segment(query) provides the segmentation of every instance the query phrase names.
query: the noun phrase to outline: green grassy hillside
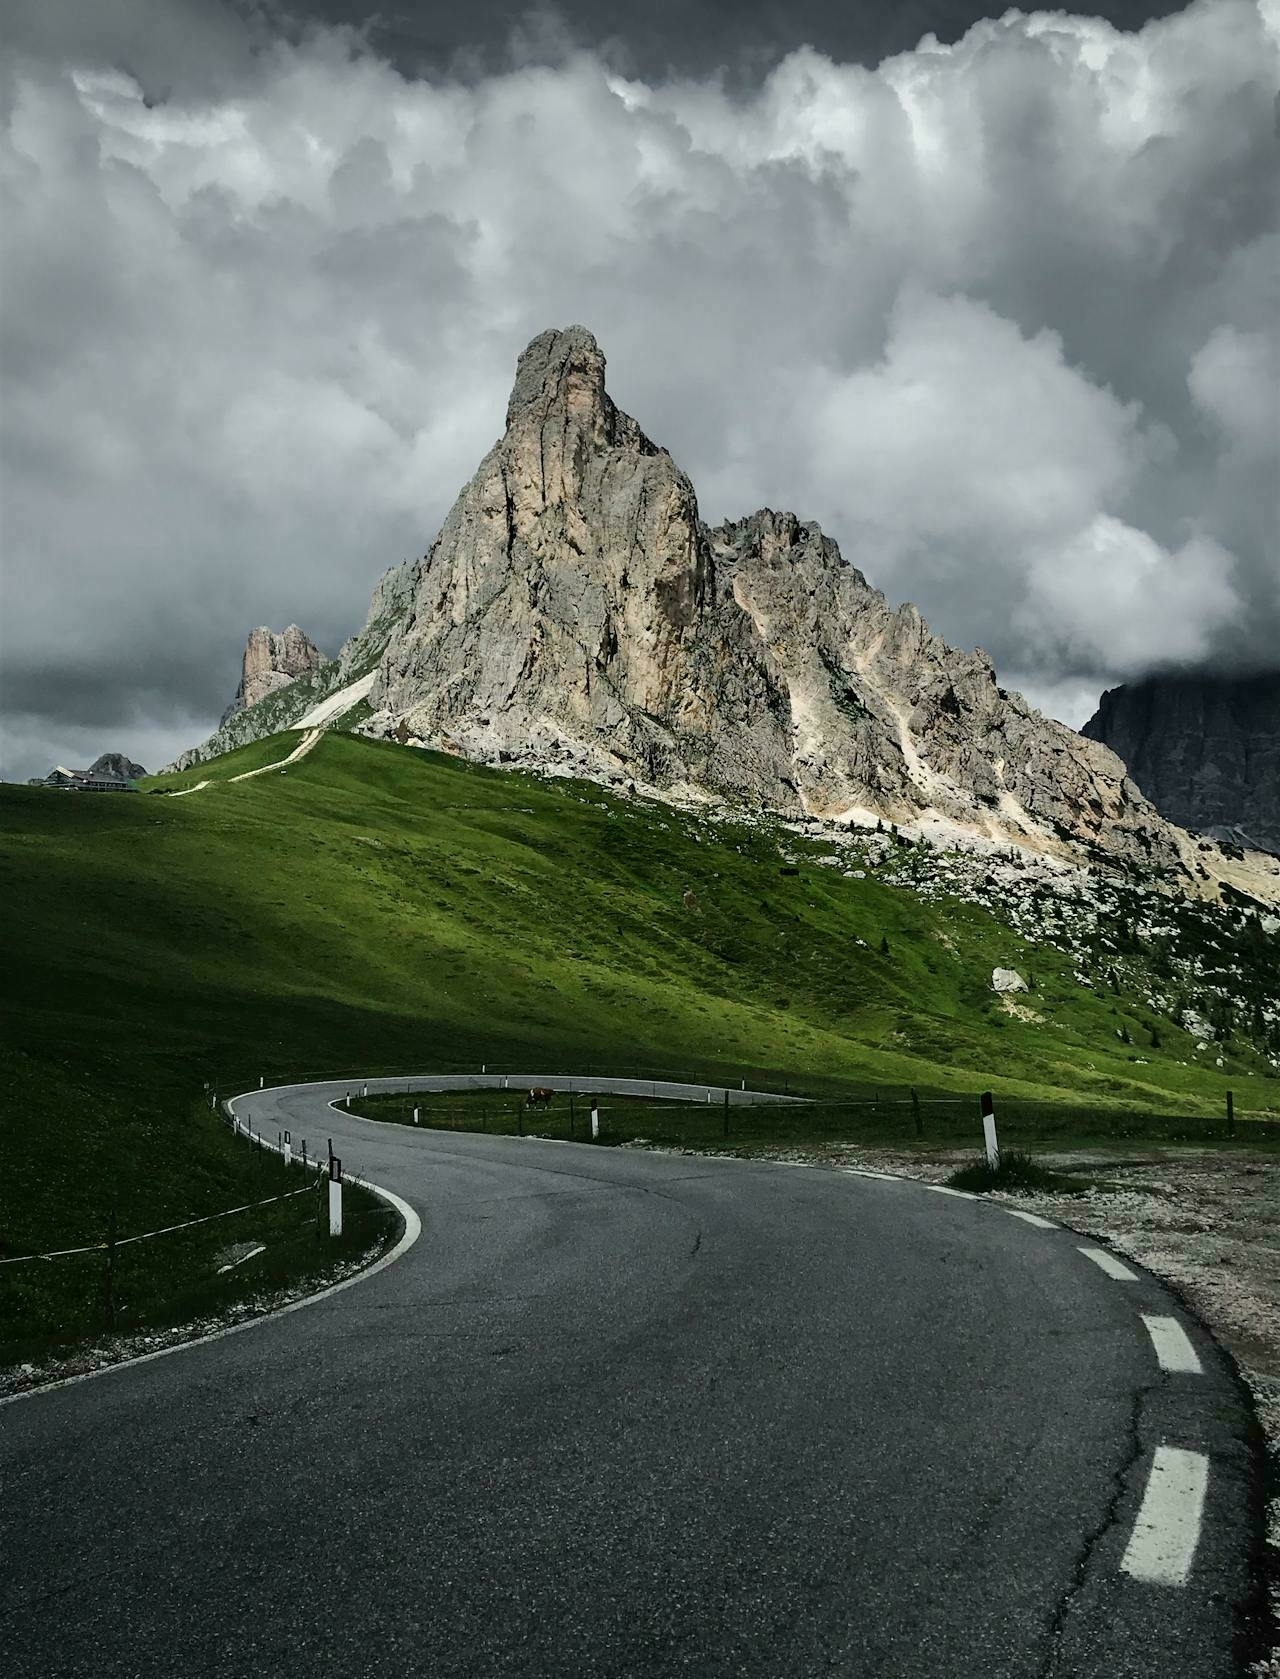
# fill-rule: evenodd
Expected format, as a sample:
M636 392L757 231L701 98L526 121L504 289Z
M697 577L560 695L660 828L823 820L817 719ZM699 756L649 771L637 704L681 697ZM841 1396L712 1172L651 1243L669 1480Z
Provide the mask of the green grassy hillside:
M1197 956L1179 955L1177 927L1144 950L1133 934L1118 952L1100 922L1088 950L1050 905L1050 939L1012 930L1007 916L950 888L918 851L875 839L835 867L830 844L747 819L721 822L575 783L551 782L335 733L286 772L232 785L229 776L285 757L299 735L258 742L180 777L150 779L151 796L100 798L0 787L0 849L9 914L6 1152L10 1162L1 1239L10 1252L97 1236L107 1195L102 1174L156 1186L144 1216L161 1221L218 1198L234 1152L202 1104L202 1089L327 1071L519 1066L527 1070L642 1070L799 1087L828 1097L890 1091L969 1095L982 1088L1072 1108L1220 1114L1228 1086L1243 1110L1277 1104L1259 1035L1220 1029L1210 1067L1138 970L1205 972L1206 939L1246 993L1279 995L1274 946L1247 917L1224 917L1220 949L1196 921ZM997 964L1035 976L1018 1016L988 986ZM172 1161L193 1146L206 1156L201 1200ZM180 799L161 794L209 777L216 784ZM75 1190L50 1195L55 1176Z

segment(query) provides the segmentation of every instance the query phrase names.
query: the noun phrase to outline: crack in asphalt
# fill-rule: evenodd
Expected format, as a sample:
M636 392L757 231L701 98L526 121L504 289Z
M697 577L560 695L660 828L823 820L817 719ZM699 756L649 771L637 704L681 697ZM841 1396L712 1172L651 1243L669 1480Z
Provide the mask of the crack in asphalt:
M1047 1650L1036 1679L1052 1679L1058 1667L1066 1619L1074 1602L1086 1584L1097 1547L1116 1524L1120 1505L1128 1489L1129 1476L1145 1451L1141 1435L1141 1417L1146 1402L1151 1395L1162 1390L1167 1384L1167 1377L1162 1377L1137 1387L1133 1395L1128 1422L1126 1451L1112 1473L1112 1491L1100 1521L1083 1539L1072 1570L1073 1578L1058 1600L1046 1631Z

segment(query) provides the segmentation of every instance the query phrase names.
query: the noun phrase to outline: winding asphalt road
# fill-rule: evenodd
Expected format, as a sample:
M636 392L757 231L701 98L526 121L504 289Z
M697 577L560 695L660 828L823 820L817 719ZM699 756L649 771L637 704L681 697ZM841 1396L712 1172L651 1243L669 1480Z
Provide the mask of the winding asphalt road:
M900 1676L904 1679L1143 1679L1232 1675L1233 1614L1248 1592L1250 1456L1247 1413L1220 1352L1151 1277L1113 1278L1071 1233L916 1185L820 1170L371 1125L327 1107L346 1086L257 1092L240 1104L266 1132L333 1140L347 1167L402 1196L422 1218L421 1238L379 1275L258 1328L0 1407L0 1642L6 1676L392 1676L622 1679L626 1676ZM1151 1511L1154 1454L1172 1446L1209 1470L1200 1531L1135 1534ZM1162 1370L1142 1315L1175 1320L1190 1340L1199 1372ZM1186 1551L1186 1584L1151 1582L1125 1566L1142 1546Z

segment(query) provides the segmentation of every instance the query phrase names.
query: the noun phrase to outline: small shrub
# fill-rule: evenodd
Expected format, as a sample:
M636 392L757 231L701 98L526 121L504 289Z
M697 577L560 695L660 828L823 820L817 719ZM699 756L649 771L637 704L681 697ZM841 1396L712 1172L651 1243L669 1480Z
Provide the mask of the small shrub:
M1062 1193L1077 1192L1090 1187L1084 1181L1056 1173L1041 1165L1029 1151L1004 1150L999 1154L997 1167L992 1168L984 1156L953 1173L946 1181L948 1186L977 1193L999 1190L1014 1192L1040 1191Z

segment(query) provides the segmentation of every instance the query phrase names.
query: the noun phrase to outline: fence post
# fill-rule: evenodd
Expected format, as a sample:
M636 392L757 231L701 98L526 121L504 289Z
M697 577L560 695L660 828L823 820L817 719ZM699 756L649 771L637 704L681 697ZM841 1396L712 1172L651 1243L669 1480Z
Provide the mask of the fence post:
M600 1134L600 1126L598 1102L596 1098L592 1096L591 1103L591 1112L590 1116L591 1136L593 1141L598 1141Z
M282 1149L284 1161L286 1168L290 1167L292 1162L292 1153L291 1132L286 1129L283 1135L283 1147Z
M571 1087L570 1093L569 1110L569 1131L571 1140L575 1135L576 1123L576 1109L574 1092Z
M999 1155L993 1097L992 1092L983 1092L980 1098L983 1124L986 1158L989 1166L993 1171L998 1168Z
M918 1095L917 1089L913 1086L910 1093L914 1119L915 1133L918 1139L923 1138L923 1123L921 1107Z
M1226 1094L1227 1137L1234 1137L1234 1103L1232 1091L1228 1090Z
M723 1113L723 1134L726 1139L729 1135L729 1131L730 1117L729 1113L730 1105L730 1097L727 1087L724 1092Z
M420 1108L416 1105L413 1109L413 1123L416 1125L420 1123Z

